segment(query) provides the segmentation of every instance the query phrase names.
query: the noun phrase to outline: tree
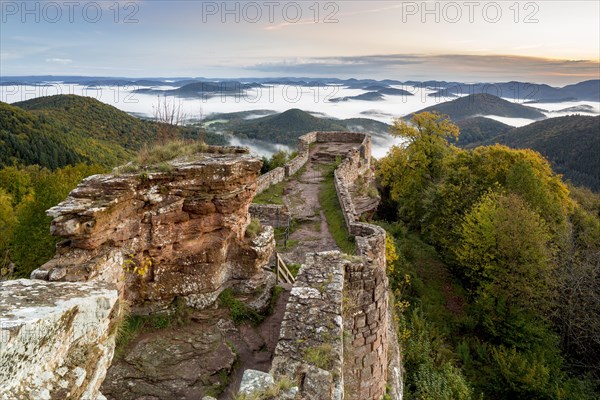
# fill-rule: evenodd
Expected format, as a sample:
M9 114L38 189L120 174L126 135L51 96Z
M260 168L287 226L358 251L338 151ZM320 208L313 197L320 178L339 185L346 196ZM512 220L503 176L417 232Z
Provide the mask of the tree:
M33 270L52 258L55 252L55 246L59 239L50 235L50 226L51 218L46 215L46 210L54 206L64 199L73 188L85 177L105 171L102 167L80 164L76 166L69 166L52 172L45 169L41 169L31 177L32 183L32 190L18 205L15 210L16 222L10 241L11 258L15 262L18 275L22 277L28 277Z
M398 215L414 227L418 227L425 212L428 192L444 176L444 159L456 149L450 147L447 138L457 138L459 133L458 128L448 118L437 113L426 112L414 115L411 119L410 124L401 119L395 120L390 132L395 135L406 139L408 144L403 147L394 146L378 166L380 182L389 193L392 200L399 203Z
M12 198L0 187L0 232L2 232L0 235L0 268L2 270L8 266L9 260L8 255L9 257L8 246L16 221L13 210L12 203ZM0 277L5 275L5 271L0 272Z
M178 137L179 127L184 126L187 120L187 115L183 109L183 105L181 100L176 101L167 97L166 95L162 96L157 96L157 103L153 107L153 114L157 127L157 139L162 142L175 139Z
M520 196L510 193L489 192L465 215L463 223L458 227L460 240L453 249L457 260L471 284L473 291L480 295L503 300L511 307L520 307L530 310L543 311L548 309L548 299L553 287L552 273L553 267L551 249L549 245L551 236L544 221L536 212L531 210Z

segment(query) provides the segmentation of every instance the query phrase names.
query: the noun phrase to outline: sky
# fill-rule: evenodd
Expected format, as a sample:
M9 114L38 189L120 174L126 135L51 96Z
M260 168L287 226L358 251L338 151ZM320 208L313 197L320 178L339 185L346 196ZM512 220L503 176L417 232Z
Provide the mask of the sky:
M414 80L496 81L518 80L559 86L600 77L600 1L433 1L429 2L393 1L164 1L157 0L109 1L14 1L0 0L0 76L47 75L67 75L137 77L196 77L219 78L291 76Z

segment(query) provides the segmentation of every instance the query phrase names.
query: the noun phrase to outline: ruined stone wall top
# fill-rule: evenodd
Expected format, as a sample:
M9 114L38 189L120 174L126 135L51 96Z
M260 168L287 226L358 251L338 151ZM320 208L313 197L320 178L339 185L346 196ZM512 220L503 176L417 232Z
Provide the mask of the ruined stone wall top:
M275 350L272 369L275 376L286 376L303 383L302 394L308 400L342 399L343 389L343 305L344 272L349 261L336 251L307 255L306 262L301 269L290 294L281 328L279 341Z
M95 399L113 355L116 331L114 318L117 314L118 292L108 284L95 282L81 283L54 283L21 279L0 283L0 399L5 400Z

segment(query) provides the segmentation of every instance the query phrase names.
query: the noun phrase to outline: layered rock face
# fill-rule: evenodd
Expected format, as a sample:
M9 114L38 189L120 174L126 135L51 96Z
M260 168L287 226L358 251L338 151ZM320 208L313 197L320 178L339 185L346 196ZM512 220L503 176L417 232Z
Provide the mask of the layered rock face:
M99 280L116 284L121 295L135 305L150 311L166 307L176 297L183 297L190 306L202 308L212 303L227 284L237 281L259 281L263 275L262 267L266 264L274 248L273 235L264 233L251 240L244 237L249 220L248 208L255 194L262 161L248 155L244 149L229 149L212 154L200 154L161 165L160 171L154 172L117 173L93 176L86 179L62 203L47 212L54 218L51 229L53 234L66 239L58 245L55 258L32 273L32 278L54 281L78 281Z
M0 400L26 400L75 399L94 400L101 398L98 391L113 357L116 329L116 317L118 313L118 292L105 283L55 283L26 280L18 280L0 283Z

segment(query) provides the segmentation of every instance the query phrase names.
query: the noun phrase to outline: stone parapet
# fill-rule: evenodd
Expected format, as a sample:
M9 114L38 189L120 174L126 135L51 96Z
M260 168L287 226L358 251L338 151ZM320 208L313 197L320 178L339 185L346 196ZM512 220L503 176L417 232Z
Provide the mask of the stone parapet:
M94 282L82 283L61 283L26 280L0 282L0 400L29 400L72 399L95 400L100 397L99 389L113 356L117 329L115 325L119 311L117 290L105 283Z

